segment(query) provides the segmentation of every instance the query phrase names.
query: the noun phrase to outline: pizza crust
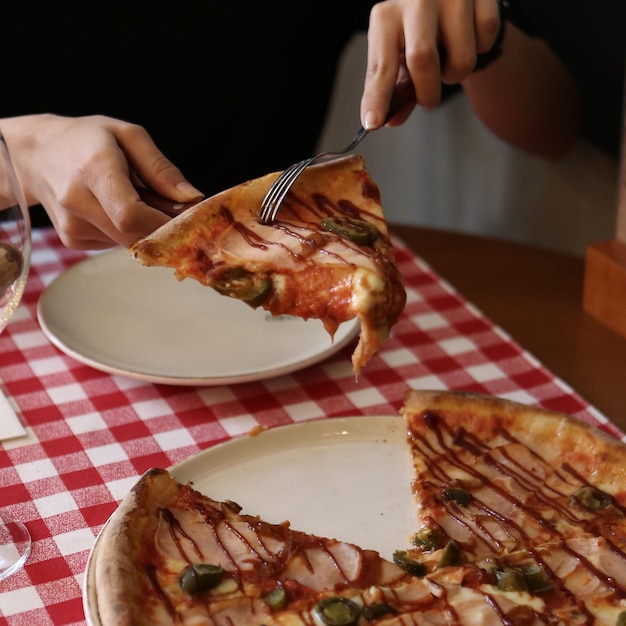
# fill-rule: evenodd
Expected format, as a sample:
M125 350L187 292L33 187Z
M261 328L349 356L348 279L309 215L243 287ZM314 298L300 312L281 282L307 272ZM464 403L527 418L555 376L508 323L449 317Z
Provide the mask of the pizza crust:
M406 394L401 412L417 432L424 428L421 417L425 411L440 412L445 422L453 428L463 428L488 444L504 429L551 465L557 464L560 459L566 459L569 464L597 486L615 495L626 506L626 446L620 441L596 427L572 416L488 395L465 392L430 390L409 390Z
M179 497L179 490L176 484L170 481L163 470L151 470L140 479L105 525L99 537L95 562L95 584L97 592L97 607L101 623L123 626L144 624L146 594L142 586L140 565L142 558L142 550L145 546L147 538L153 538L158 518L156 511L163 506L167 507Z

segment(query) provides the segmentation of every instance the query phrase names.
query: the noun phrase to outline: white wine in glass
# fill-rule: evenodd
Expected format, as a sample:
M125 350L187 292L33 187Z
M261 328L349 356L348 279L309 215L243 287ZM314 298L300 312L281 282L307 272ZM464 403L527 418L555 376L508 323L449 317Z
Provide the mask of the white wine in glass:
M16 309L22 297L30 265L31 247L31 229L28 208L22 190L15 173L4 138L0 131L0 333L4 330ZM22 566L28 557L31 547L31 538L28 530L23 523L5 516L0 507L0 580L4 579Z

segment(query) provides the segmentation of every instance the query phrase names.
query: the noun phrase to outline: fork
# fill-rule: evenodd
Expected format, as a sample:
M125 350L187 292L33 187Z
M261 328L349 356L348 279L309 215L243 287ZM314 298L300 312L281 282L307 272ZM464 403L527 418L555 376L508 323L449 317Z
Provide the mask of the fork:
M260 212L260 221L264 224L268 224L274 221L276 217L281 204L292 186L303 171L310 165L319 160L331 161L353 150L369 132L361 126L354 138L341 152L323 152L293 164L282 172L270 187L262 202ZM410 79L406 78L398 83L394 90L387 115L385 119L384 124L394 117L397 113L414 95L414 89Z

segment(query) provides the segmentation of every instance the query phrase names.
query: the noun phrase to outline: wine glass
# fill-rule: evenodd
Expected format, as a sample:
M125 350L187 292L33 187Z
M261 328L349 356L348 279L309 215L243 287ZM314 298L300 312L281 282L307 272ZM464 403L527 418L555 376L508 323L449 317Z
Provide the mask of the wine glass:
M31 246L31 229L28 209L23 192L16 176L3 135L0 130L0 332L3 331L21 300L30 266ZM29 531L23 523L3 516L0 509L0 580L4 579L22 566L28 557L31 547L31 539Z

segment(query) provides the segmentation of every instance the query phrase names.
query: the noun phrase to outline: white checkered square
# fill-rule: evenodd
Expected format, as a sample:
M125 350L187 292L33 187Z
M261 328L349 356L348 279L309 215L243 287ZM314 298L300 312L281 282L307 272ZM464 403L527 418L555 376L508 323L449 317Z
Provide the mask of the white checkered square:
M466 369L469 375L477 381L482 383L500 379L506 377L505 373L494 363L487 363L475 366L468 366Z
M74 435L78 435L105 430L109 427L99 414L94 412L66 418L66 423L73 433Z
M352 403L359 408L364 408L381 404L387 404L386 399L377 389L371 388L350 392L346 394Z
M312 401L308 401L285 406L284 409L294 422L300 422L315 418L323 417L326 414L321 409L318 404Z
M75 383L56 387L52 387L48 389L48 393L53 402L58 405L86 399L88 397L85 391L79 383Z
M164 451L173 450L184 447L195 445L195 441L187 429L182 429L173 430L166 432L153 434L154 438Z
M77 503L69 492L62 493L57 493L52 495L34 499L34 503L42 518L46 518L50 517L71 511L78 510Z
M61 534L55 536L55 541L60 551L64 556L90 550L95 542L94 533L88 528L83 528Z
M172 411L166 400L162 399L152 399L150 400L136 402L133 407L141 419L148 419L170 415Z
M464 337L456 337L449 339L441 340L438 344L445 353L451 356L453 356L473 351L476 349L475 344L470 340Z
M85 450L85 452L88 456L94 467L99 467L110 464L120 462L128 461L128 456L121 445L116 443L95 447Z
M245 414L221 419L220 423L224 429L231 437L244 434L248 432L254 427L258 426L258 422L249 414Z
M34 374L39 377L45 377L54 374L63 373L67 371L67 367L62 357L57 356L39 359L32 359L29 363Z
M387 350L379 353L381 359L390 367L394 368L416 364L419 360L413 351L407 348L401 348L393 350Z
M21 479L25 484L43 479L57 476L57 472L56 468L50 459L40 459L32 462L15 465L15 468Z
M428 313L424 313L412 316L411 319L415 325L421 329L426 331L441 328L448 326L448 322L444 316L435 312L430 312Z

